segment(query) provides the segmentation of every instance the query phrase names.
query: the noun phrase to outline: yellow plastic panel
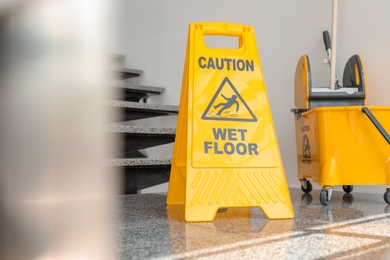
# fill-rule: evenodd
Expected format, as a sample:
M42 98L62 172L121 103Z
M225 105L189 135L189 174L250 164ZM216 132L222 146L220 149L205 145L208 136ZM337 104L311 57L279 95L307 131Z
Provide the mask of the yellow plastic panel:
M302 55L299 60L296 67L294 83L294 104L296 108L301 109L308 109L309 107L308 98L309 100L309 90L311 87L311 73L309 59L307 55Z
M298 167L298 176L300 179L305 178L311 178L316 182L324 186L349 185L390 185L390 146L369 119L362 111L362 106L346 106L342 107L329 107L315 108L303 113L301 117L296 121L297 141ZM367 106L386 131L390 133L390 106ZM308 153L307 147L310 147L310 153ZM307 137L307 142L303 141Z
M177 129L167 203L172 204L185 204L185 220L190 221L209 221L213 220L218 208L259 206L270 219L290 218L294 216L277 141L255 41L253 27L226 23L192 23L190 26ZM215 35L239 37L239 46L235 49L209 48L204 43L205 35Z

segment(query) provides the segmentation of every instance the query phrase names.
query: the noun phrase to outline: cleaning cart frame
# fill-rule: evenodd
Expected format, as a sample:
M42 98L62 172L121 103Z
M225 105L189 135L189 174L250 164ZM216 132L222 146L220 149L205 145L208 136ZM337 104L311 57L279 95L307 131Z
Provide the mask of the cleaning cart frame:
M332 193L332 187L341 185L346 193L352 192L354 185L390 185L390 137L388 133L390 129L390 106L366 106L365 102L366 94L364 69L362 61L359 55L353 55L346 63L342 79L342 85L340 85L335 73L335 47L333 51L331 46L336 46L337 0L333 0L333 11L332 42L327 31L323 31L323 37L328 57L327 61L330 65L331 75L329 88L325 87L313 88L309 57L304 54L298 61L295 74L295 108L291 110L295 115L296 145L297 149L298 177L301 183L302 192L309 193L313 190L309 178L322 186L320 197L321 204L325 206L329 204ZM390 187L384 192L384 200L390 205Z

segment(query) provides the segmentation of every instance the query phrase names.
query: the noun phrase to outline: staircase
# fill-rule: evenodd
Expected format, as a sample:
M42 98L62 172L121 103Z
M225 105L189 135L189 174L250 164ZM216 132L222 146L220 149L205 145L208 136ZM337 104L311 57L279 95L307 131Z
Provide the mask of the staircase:
M113 99L107 100L106 105L111 111L115 111L117 116L111 120L105 129L107 133L121 142L121 148L118 154L112 155L105 163L107 167L117 167L122 177L122 193L127 194L134 194L145 188L168 182L171 165L171 157L172 153L160 155L159 158L149 158L148 154L148 150L154 149L158 152L159 146L174 142L175 134L175 128L157 127L150 123L161 121L161 117L172 116L177 116L178 110L177 106L153 104L148 103L150 96L163 94L165 88L145 86L131 82L132 79L141 75L142 71L138 70L123 68L125 57L121 55L116 55L114 59L120 79L113 84L114 92Z

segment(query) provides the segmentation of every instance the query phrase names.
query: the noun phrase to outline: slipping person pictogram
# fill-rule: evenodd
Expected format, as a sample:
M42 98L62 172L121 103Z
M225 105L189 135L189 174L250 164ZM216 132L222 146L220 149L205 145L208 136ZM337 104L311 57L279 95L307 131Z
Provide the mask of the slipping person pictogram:
M311 156L310 146L309 139L307 135L304 135L303 138L302 148L303 152L303 158L310 158Z
M216 115L220 116L221 114L224 110L229 108L233 106L234 105L236 105L236 113L238 113L239 109L239 103L237 101L237 97L236 95L232 95L232 97L230 98L225 97L222 93L221 96L228 102L224 103L220 103L214 106L214 109L216 109L222 106L223 106Z
M215 120L234 121L257 122L257 118L251 110L243 98L229 79L225 77L215 93L213 97L204 112L202 116L202 120Z

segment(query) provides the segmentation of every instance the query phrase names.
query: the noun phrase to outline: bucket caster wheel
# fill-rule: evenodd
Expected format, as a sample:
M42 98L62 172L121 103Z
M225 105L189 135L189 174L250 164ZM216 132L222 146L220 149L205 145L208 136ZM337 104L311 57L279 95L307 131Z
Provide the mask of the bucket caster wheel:
M387 188L386 192L384 194L384 199L386 203L390 204L390 188Z
M311 182L305 179L301 179L300 182L301 180L301 190L305 193L307 194L311 192L312 190L312 184L310 183Z
M321 190L320 197L320 201L322 205L327 206L329 203L331 198L332 192L332 188L324 188Z
M343 185L342 187L344 191L344 192L349 193L353 191L353 185Z

